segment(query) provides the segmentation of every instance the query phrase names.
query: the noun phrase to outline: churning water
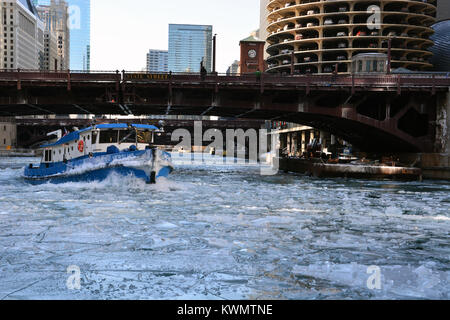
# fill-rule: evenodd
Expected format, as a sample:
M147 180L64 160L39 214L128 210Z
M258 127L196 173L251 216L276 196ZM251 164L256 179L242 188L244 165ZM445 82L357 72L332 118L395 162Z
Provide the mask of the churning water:
M289 174L262 177L257 166L229 166L217 165L210 161L199 165L182 164L179 157L174 155L176 169L170 178L152 186L138 180L113 176L100 183L74 183L32 186L22 180L23 167L31 161L23 158L0 159L0 299L400 299L450 299L450 185L446 182L405 183L401 182L333 179L324 180ZM68 266L78 266L80 270L80 290L68 290ZM379 270L381 290L367 285L374 267Z

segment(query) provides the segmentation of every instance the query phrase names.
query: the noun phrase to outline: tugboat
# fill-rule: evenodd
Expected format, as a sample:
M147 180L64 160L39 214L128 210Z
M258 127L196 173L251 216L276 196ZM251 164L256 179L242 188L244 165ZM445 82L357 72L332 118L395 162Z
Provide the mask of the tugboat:
M27 181L34 183L43 183L88 182L105 180L112 173L116 173L122 176L134 176L145 181L150 184L154 184L161 177L167 177L173 170L170 154L152 146L154 135L159 129L151 125L117 123L115 124L100 124L66 134L54 143L47 144L40 147L43 151L43 156L39 166L29 165L24 171L24 176Z

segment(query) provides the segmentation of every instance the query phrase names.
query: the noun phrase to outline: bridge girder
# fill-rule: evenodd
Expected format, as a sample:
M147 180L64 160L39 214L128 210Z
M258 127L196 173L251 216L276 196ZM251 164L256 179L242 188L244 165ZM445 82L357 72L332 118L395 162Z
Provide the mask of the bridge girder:
M72 81L68 87L65 81L54 82L20 81L20 87L12 80L2 82L0 76L0 116L88 114L141 115L194 115L213 116L295 122L325 130L342 137L364 150L370 151L421 152L432 152L435 138L436 98L445 87L437 87L433 84L426 87L414 86L402 87L405 81L396 80L396 85L374 86L361 81L355 87L355 79L351 77L339 84L331 78L321 84L306 82L300 83L292 82L291 77L286 83L264 82L264 79L240 82L233 78L219 81L214 77L205 82L188 80L178 81L123 81L120 86L114 81Z

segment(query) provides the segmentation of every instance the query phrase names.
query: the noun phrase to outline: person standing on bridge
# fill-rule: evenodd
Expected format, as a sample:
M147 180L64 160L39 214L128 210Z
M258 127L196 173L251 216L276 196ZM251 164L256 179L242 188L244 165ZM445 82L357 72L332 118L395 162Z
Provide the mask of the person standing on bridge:
M202 60L201 65L200 72L202 81L205 81L207 75L207 71L205 67L203 66L203 62Z
M261 77L261 73L262 74L259 68L258 68L256 72L255 73L257 81L260 81Z

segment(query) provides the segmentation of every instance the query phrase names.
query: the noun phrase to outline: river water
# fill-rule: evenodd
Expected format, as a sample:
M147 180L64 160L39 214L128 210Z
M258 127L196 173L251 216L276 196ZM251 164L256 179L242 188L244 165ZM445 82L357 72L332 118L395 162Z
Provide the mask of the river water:
M261 176L258 166L221 165L211 158L200 164L185 163L186 158L174 155L176 170L170 177L153 186L131 178L110 177L105 182L31 186L22 179L23 167L39 159L13 158L0 158L0 299L450 299L450 185L446 181L403 182L332 179L326 180L281 173L276 176ZM78 273L68 274L69 265L79 269L79 290L77 284Z

